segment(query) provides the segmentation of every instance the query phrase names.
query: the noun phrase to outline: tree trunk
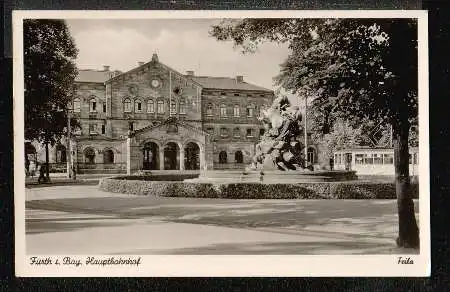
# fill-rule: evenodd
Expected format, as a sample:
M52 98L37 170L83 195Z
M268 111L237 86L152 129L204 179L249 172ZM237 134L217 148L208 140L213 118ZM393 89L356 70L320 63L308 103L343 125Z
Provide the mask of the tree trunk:
M408 144L409 126L408 121L404 121L393 126L394 161L395 171L395 180L397 200L399 224L399 231L397 241L397 245L400 247L406 247L419 248L419 232L415 216L414 204L410 187L409 164L409 148Z
M46 177L46 181L49 182L50 182L49 171L49 147L48 142L45 142L45 165L46 165L45 169L46 173L45 172Z

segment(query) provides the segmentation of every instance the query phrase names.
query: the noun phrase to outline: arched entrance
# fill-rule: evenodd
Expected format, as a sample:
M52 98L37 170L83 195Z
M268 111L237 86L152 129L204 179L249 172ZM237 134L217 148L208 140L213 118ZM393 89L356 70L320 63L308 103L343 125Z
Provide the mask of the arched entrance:
M89 147L85 149L84 153L85 159L85 163L90 164L94 164L95 162L95 150L92 148Z
M173 142L168 142L164 149L164 169L167 170L177 170L179 169L179 165L178 161L179 157L179 148L177 144Z
M148 142L144 144L143 153L144 157L143 162L143 169L146 170L155 170L159 169L159 148L157 144L153 142Z
M67 161L66 157L67 159L66 147L64 145L58 144L56 147L56 163L66 163Z
M191 142L186 145L185 150L185 169L188 170L196 170L200 169L200 149L198 145L195 143Z
M226 164L227 162L227 153L225 151L221 151L219 154L219 163L222 164Z
M103 152L103 163L106 164L110 164L114 163L114 152L110 149L105 149Z
M243 163L243 155L242 151L239 150L235 152L235 162L241 164Z

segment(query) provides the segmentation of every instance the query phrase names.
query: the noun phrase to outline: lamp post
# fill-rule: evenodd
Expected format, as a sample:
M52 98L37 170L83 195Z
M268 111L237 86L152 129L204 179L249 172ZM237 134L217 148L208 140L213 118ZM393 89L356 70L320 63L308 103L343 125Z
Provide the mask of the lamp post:
M308 107L307 100L308 98L306 94L305 97L305 105L304 122L304 141L305 149L304 147L305 162L305 166L309 165L308 164L308 154L307 143L308 145L307 136L307 105Z

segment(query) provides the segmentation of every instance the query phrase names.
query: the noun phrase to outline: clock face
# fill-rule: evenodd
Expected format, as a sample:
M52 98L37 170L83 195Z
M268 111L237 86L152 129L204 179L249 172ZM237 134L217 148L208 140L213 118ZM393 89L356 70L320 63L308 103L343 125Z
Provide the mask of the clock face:
M154 78L151 82L151 84L154 88L158 87L160 83L159 80L155 79Z

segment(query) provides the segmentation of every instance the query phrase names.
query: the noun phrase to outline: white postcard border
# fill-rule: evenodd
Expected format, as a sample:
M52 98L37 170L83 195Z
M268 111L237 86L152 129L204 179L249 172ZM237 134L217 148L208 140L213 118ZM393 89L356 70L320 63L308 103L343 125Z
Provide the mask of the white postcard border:
M273 11L162 11L35 11L13 11L13 72L14 152L15 267L17 276L40 277L59 277L63 276L74 277L97 276L105 277L152 276L316 276L403 276L418 277L429 276L431 268L430 255L430 215L429 162L428 53L428 15L426 11L418 10L389 10L353 11L349 10ZM170 19L209 18L243 18L245 17L285 18L417 18L419 37L418 45L419 61L419 123L420 127L419 144L419 179L420 183L419 208L419 220L421 244L420 254L404 255L253 255L201 255L197 256L183 255L141 255L142 264L136 267L130 266L85 266L81 267L63 266L40 266L30 265L30 254L26 255L25 224L25 191L24 152L24 111L23 32L22 22L24 18L82 19L142 19L147 18ZM397 263L399 256L410 257L415 261L413 265L401 265ZM108 255L71 255L83 261L89 256L106 259ZM54 259L66 256L50 255Z

